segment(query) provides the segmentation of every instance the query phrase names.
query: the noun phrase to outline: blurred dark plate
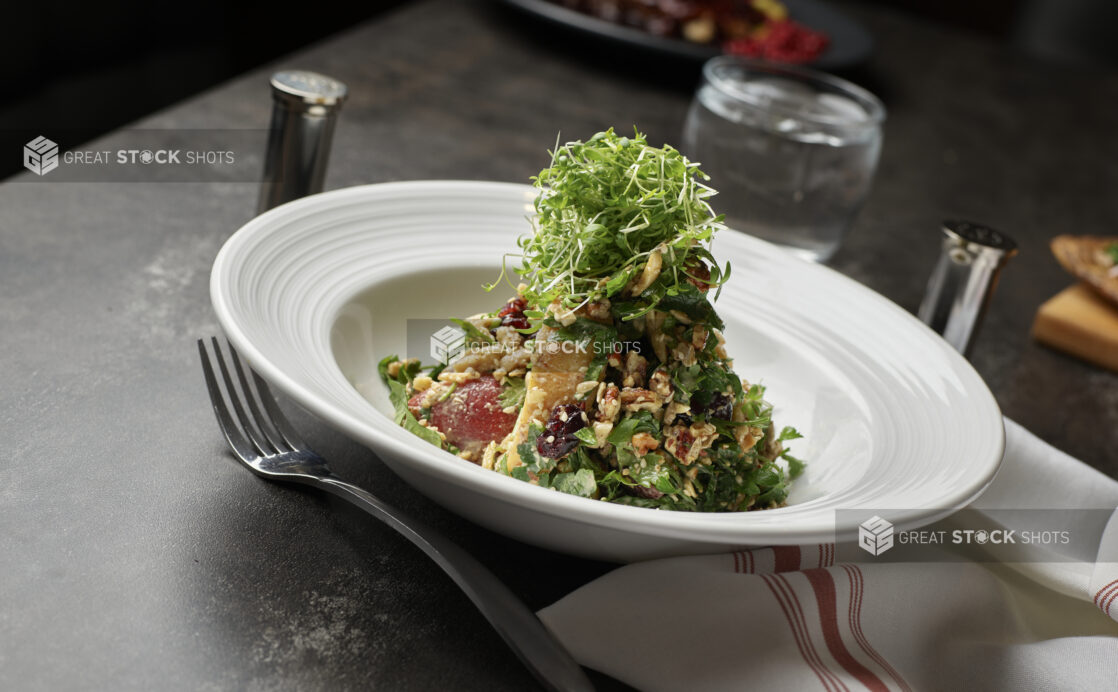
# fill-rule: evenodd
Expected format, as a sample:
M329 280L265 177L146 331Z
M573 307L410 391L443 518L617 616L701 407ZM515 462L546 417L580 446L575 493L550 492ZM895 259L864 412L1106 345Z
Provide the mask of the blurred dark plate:
M506 4L553 23L601 38L689 61L701 62L722 53L718 47L693 43L680 39L656 36L638 29L602 20L545 0L501 0ZM829 45L818 59L809 64L813 67L825 70L842 69L852 67L865 61L873 51L873 37L863 26L820 0L780 0L787 6L790 19L813 29L824 32L830 39Z

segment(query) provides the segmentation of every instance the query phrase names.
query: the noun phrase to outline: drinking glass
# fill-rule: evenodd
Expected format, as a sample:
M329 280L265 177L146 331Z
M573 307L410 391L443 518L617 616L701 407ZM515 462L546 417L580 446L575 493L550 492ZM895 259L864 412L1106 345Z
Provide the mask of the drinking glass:
M824 262L837 250L868 193L880 153L885 110L879 99L864 89L845 80L805 68L777 65L730 55L710 59L703 67L703 80L694 97L683 129L683 153L711 176L710 185L720 192L712 201L715 211L726 215L727 226L787 247L798 255Z

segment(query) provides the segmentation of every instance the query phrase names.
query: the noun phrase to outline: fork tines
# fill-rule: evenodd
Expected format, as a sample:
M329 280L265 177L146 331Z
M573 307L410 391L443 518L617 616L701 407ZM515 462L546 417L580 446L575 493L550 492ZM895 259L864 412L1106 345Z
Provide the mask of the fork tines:
M228 358L225 354L217 337L211 337L211 344L208 350L204 338L197 341L205 379L215 414L226 440L237 455L246 461L302 448L306 445L295 432L280 409L264 380L253 370L244 365L232 345L227 342ZM232 363L232 369L236 374L236 383L230 372L227 360ZM221 381L216 377L213 362L221 374ZM230 406L236 419L230 413Z

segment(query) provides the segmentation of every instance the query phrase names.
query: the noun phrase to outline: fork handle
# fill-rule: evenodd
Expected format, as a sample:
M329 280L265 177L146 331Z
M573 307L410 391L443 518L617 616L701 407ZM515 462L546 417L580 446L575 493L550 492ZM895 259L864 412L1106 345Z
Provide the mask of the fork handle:
M465 593L527 668L549 689L565 692L592 691L594 687L582 669L563 646L526 605L488 569L474 557L440 533L391 506L359 487L335 477L320 478L302 477L311 484L348 501L386 523L421 549L444 570Z

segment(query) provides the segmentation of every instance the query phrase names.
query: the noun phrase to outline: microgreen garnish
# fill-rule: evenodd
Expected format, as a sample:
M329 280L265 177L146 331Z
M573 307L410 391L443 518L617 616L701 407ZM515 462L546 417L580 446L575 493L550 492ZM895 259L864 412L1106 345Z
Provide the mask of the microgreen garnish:
M659 250L662 256L661 283L667 290L689 279L695 263L711 257L704 245L721 225L722 217L715 215L706 199L717 193L703 182L710 178L672 147L652 148L638 131L631 137L618 136L612 128L585 141L569 142L553 150L551 166L533 179L538 191L533 232L519 239L524 261L518 271L529 286L525 296L532 305L546 305L559 298L568 309L620 292L637 275L653 251ZM713 268L710 284L720 285L724 274Z

